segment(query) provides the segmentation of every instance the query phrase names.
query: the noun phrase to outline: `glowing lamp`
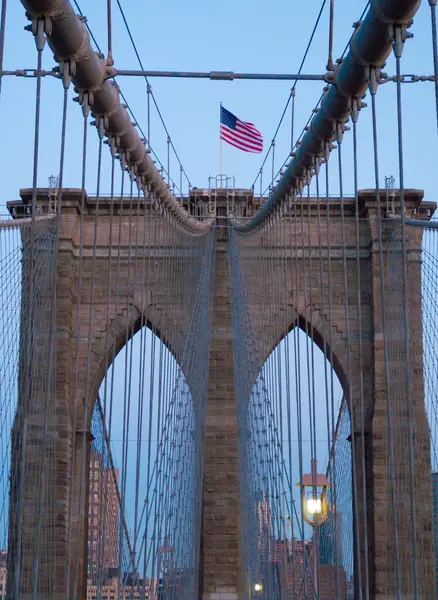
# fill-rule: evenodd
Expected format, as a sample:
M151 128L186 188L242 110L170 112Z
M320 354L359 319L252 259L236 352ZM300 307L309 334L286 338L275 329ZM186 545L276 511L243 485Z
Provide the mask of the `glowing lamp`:
M261 592L263 589L263 587L261 583L256 583L254 587L256 593L257 592Z
M327 489L331 484L324 475L317 473L317 463L316 459L311 459L311 473L303 475L302 480L296 485L301 488L302 506L304 520L313 527L318 526L325 522L328 516Z
M308 497L306 501L306 512L310 515L321 515L322 513L322 500L319 498L314 498L313 495L309 497Z

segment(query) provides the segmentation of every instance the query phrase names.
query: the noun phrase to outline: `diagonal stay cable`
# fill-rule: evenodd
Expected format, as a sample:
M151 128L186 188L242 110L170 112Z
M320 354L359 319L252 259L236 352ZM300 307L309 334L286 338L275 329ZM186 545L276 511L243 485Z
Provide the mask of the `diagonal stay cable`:
M290 157L297 148L308 128L316 110L318 109L324 96L322 93L302 130L300 135L295 142L290 153L288 155L281 166L276 173L274 180L279 177L281 172L287 164ZM292 96L292 93L291 93L276 131L273 139L275 139L283 120ZM353 31L341 55L341 59L345 57L351 42L354 35ZM368 0L358 20L360 22L364 17L370 5L370 1ZM261 174L260 169L251 188L252 190ZM269 155L271 147L270 147L261 167L262 170ZM269 186L263 191L264 195L269 190Z
M130 115L137 126L143 138L148 139L133 111L126 97L118 84L117 83L117 88ZM99 53L103 54L100 46L88 23L86 21L84 24L95 46ZM165 174L168 172L156 152L149 146L151 152L154 156ZM80 16L84 17L84 14L79 5L77 0L72 0L76 7ZM175 187L176 190L182 192L173 179L169 175L170 181ZM191 183L184 169L183 170L189 185L191 188ZM181 162L175 148L173 148L181 166L182 166ZM154 100L158 114L162 117L154 98ZM168 137L170 137L167 129L163 121L163 125Z
M257 175L251 187L253 189L260 175L260 170L262 170L267 160L274 142L280 129L282 124L291 100L293 94L292 90L295 90L297 84L297 80L295 80L282 114L279 122L276 129L271 143L267 152ZM311 47L325 7L327 0L323 0L319 13L316 20L299 68L298 74L301 74L303 68L309 52Z
M134 40L122 6L120 0L116 0L129 37L135 53L139 64L142 70L144 70L143 64L140 57L137 47ZM183 166L172 140L157 102L152 90L151 88L151 95L158 114L164 129L167 135L170 140L170 144L181 167ZM189 184L191 183L183 167L183 172L186 177ZM148 78L145 75L145 80L148 85L149 83Z

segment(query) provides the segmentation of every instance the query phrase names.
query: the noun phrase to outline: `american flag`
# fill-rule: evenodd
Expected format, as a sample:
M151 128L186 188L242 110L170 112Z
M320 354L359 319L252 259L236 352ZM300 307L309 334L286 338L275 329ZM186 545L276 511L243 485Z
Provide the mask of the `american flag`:
M230 112L221 106L220 127L220 138L230 144L246 152L259 153L263 151L263 138L261 134L252 123L242 121Z

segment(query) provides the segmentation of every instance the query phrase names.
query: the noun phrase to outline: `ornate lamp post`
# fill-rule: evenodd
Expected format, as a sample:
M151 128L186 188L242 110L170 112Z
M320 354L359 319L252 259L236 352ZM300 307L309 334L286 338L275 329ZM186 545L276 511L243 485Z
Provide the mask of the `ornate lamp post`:
M311 459L311 473L303 475L301 481L297 484L301 489L301 503L304 520L314 529L313 542L313 564L314 582L316 591L318 594L317 561L317 541L318 527L322 525L326 520L328 516L327 489L331 485L325 475L317 473L317 459Z

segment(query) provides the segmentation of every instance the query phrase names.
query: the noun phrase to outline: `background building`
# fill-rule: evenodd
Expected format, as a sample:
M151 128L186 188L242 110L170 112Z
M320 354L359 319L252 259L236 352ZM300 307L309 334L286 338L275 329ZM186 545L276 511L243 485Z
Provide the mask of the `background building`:
M266 565L269 561L269 558L272 551L272 514L271 509L267 495L260 492L259 496L256 499L256 506L258 522L258 552L262 563Z
M434 472L436 473L432 473L433 495L433 505L434 527L435 555L435 565L436 588L438 592L438 472Z
M319 554L320 564L337 566L340 567L344 566L343 562L342 541L342 513L330 510L326 521L320 526L318 531L319 549Z
M133 577L125 574L122 579L126 583L125 587L116 577L110 577L104 581L102 586L100 587L95 584L90 580L88 580L87 593L87 600L118 600L122 598L125 600L135 600L140 599L148 600L156 597L155 593L157 585L157 580L147 578L143 580L137 577Z
M6 591L7 569L7 550L0 550L0 600L6 600Z
M288 589L288 599L309 600L315 600L315 582L312 578L311 571L313 564L313 541L288 539L277 541L272 556L272 566L276 576L280 578L280 585L282 589ZM318 600L347 600L347 578L345 570L342 566L336 567L331 564L320 564L318 568L319 585L318 592Z
M116 468L114 472L109 468L105 467L101 454L92 451L90 459L89 488L88 544L88 578L96 584L101 570L105 579L110 569L118 568L119 506L117 490L119 472Z

